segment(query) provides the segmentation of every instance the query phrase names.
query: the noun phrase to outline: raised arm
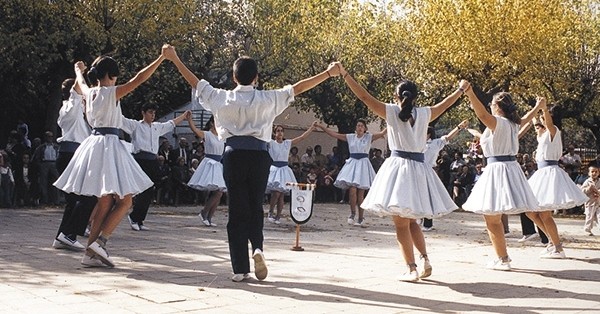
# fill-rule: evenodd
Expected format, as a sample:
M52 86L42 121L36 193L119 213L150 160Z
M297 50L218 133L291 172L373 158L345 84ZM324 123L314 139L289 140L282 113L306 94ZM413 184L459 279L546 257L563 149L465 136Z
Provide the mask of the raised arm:
M470 86L469 82L465 80L460 80L458 89L456 90L439 103L431 107L431 115L430 122L436 119L442 114L461 97Z
M348 86L351 90L367 107L381 118L386 119L386 110L385 103L380 101L374 97L351 76L343 67L340 63L336 63L340 70L340 74Z
M204 138L205 135L204 134L205 131L199 130L195 125L192 119L192 116L190 111L190 114L185 117L188 122L190 128L196 136L201 137L199 138ZM186 113L188 112L187 110Z
M187 119L188 116L191 117L191 112L192 111L188 110L186 111L174 119L173 120L174 124L177 125L182 122L182 121Z
M293 85L294 95L298 95L313 88L327 79L331 77L338 76L340 74L339 69L336 65L336 63L331 63L326 70L314 76L299 81Z
M76 76L76 80L75 84L80 88L81 92L84 96L88 96L90 89L87 84L83 75L84 72L86 68L86 65L81 61L79 61L75 63L74 67Z
M174 46L168 46L164 52L166 59L172 61L180 73L189 84L192 88L196 88L197 85L200 80L195 74L190 71L187 67L180 59L175 50Z
M541 108L544 118L544 123L549 133L550 131L551 140L553 140L557 130L556 126L554 125L552 116L547 106L546 98L540 97L539 98L541 102L543 99L543 104Z
M469 88L465 93L469 99L471 106L475 112L476 115L481 121L484 125L494 131L497 123L496 118L486 110L485 106L484 106L474 93L473 88Z
M533 124L533 122L530 122L523 126L522 125L519 131L518 136L519 139L526 134L529 129L530 129Z
M304 133L297 137L292 139L292 144L294 145L307 138L310 133L314 130L318 121L314 121L311 125Z
M372 142L379 139L384 138L384 137L387 133L387 128L384 128L382 131L377 133L373 133L372 140Z
M325 127L322 125L317 123L315 126L318 128L319 128L325 132L327 134L332 137L342 141L347 141L346 135L338 133L330 129Z
M520 127L522 127L529 123L537 114L542 107L543 106L545 106L545 99L538 97L536 103L536 105L521 118L521 123ZM543 99L543 101L540 100Z
M131 92L140 85L149 79L158 67L165 59L164 52L168 45L163 45L161 55L149 65L144 68L139 72L130 80L124 84L116 86L116 98L119 99L123 97Z
M460 131L467 128L468 126L468 120L464 120L461 122L453 129L446 135L446 139L449 141L453 139Z

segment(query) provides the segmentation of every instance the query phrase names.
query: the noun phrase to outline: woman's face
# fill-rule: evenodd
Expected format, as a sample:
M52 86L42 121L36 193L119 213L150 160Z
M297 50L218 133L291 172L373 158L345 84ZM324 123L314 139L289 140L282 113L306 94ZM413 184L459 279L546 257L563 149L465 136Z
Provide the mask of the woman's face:
M355 130L356 134L361 135L365 133L367 129L365 124L361 122L357 122Z
M276 127L275 131L274 129L275 139L279 140L283 139L284 135L284 129L281 127Z

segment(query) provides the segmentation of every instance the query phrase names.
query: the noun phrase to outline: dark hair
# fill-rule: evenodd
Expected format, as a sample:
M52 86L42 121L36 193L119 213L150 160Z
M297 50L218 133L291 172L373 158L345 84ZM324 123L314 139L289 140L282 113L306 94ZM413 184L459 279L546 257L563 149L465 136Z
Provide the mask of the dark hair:
M396 96L401 100L401 110L398 116L401 121L405 122L409 120L412 116L412 111L414 106L413 101L417 97L418 91L416 84L410 81L406 80L402 80L397 86L395 92Z
M279 124L275 124L277 125L274 125L272 130L273 134L275 134L278 127L279 129L279 127L284 131L285 131L285 127L284 129L283 125Z
M369 130L368 129L367 123L365 119L358 119L357 121L357 125L358 123L362 123L365 127L365 130Z
M111 78L119 76L119 68L117 62L112 58L108 56L100 56L93 62L90 68L87 73L88 78L93 85L98 85L99 80L103 78L108 74L109 78Z
M141 108L142 112L146 112L150 110L154 110L155 111L159 109L158 105L154 104L147 103L141 106L143 107Z
M234 77L240 85L250 85L255 78L257 77L258 73L258 68L257 64L255 60L247 56L242 56L235 61L233 67L233 75Z
M210 131L212 125L214 125L214 116L211 116L207 122L204 126L203 131Z
M61 89L62 93L62 100L68 100L70 96L70 91L74 85L75 81L75 79L71 78L67 78L69 79L65 79L62 83Z
M429 126L427 130L427 134L429 135L430 139L435 139L436 137L435 131L434 127L430 126Z
M507 92L498 92L493 97L492 102L498 105L503 112L506 118L516 124L521 124L521 119L517 111L517 107L513 100L511 95Z

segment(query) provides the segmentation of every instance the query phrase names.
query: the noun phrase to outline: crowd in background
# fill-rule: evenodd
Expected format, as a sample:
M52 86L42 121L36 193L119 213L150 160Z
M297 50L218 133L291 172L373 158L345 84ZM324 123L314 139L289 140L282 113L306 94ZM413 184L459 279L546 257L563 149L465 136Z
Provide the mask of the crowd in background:
M10 132L6 146L0 150L0 208L45 205L58 205L64 202L64 196L51 184L57 179L56 160L58 153L58 146L54 134L49 131L45 133L43 139L37 138L29 140L27 124L19 122L16 129ZM179 137L176 148L165 138L161 138L158 155L160 180L156 185L154 203L160 205L204 204L206 193L189 187L187 183L204 157L204 146L200 139L194 140L190 145L186 137ZM316 184L315 203L347 202L347 193L333 185L337 175L348 157L341 153L338 147L333 147L331 153L323 154L321 145L308 146L302 154L296 146L291 148L288 162L298 182ZM469 195L473 186L485 169L485 159L478 144L474 141L463 151L447 148L440 152L435 170L451 196L457 205L462 205ZM581 185L587 177L587 172L580 156L575 153L575 148L570 144L558 164L569 174L576 184ZM517 160L528 178L538 169L533 153L517 154ZM376 173L389 153L376 148L370 150L369 158ZM562 213L578 214L582 212L582 208L575 208Z

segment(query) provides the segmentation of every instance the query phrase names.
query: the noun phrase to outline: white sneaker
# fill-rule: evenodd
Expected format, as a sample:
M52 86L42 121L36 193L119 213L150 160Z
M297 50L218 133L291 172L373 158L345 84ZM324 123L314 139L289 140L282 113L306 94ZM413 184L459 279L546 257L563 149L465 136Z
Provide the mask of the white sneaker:
M114 263L110 258L106 249L100 246L101 245L96 242L94 242L88 246L87 251L92 254L96 254L94 255L99 259L106 265L110 267L114 267Z
M149 231L152 230L148 227L142 224L138 224L140 231Z
M538 238L539 236L539 234L538 233L534 233L529 235L524 235L520 240L519 238L518 242L521 243Z
M274 223L275 223L276 220L274 216L269 215L268 217L268 221Z
M504 271L509 271L511 270L510 259L507 261L506 262L502 261L503 260L499 258L499 259L492 261L489 263L488 263L487 267L488 269Z
M209 222L210 226L213 227L217 227L217 224L213 223L214 222Z
M91 230L90 232L90 227L88 224L88 227L87 225L84 233L84 237L89 237Z
M96 255L91 257L85 254L81 261L81 264L86 267L105 267L106 265L99 259L98 259Z
M419 278L418 274L416 270L402 274L402 275L398 277L399 282L400 281L411 282L415 282L419 280Z
M68 246L62 243L56 239L54 239L52 246L53 248L58 249L68 249Z
M434 227L423 227L420 229L424 232L429 232L434 230Z
M550 243L541 251L540 252L540 258L543 255L545 255L554 251L555 249L554 245Z
M263 280L267 277L268 273L268 271L263 253L261 249L256 249L252 257L254 261L255 275L257 279L262 281Z
M240 282L246 280L250 278L250 275L247 273L243 274L239 273L241 274L234 274L231 279L235 282Z
M129 215L127 215L128 221L132 230L136 231L140 231L140 227L139 227L138 223L132 221L132 220Z
M364 217L363 219L360 219L353 223L355 224L352 225L364 228L366 227L365 221Z
M429 260L425 260L424 263L424 268L420 275L418 276L421 278L426 278L430 276L431 276L432 272L432 267Z
M282 223L281 222L279 218L275 218L273 222L278 225Z
M81 251L85 249L85 248L81 243L76 240L71 239L61 232L56 238L56 240L60 242L66 246L66 248L72 250L77 251Z
M549 251L545 254L540 255L540 258L549 259L565 259L566 257L566 253L565 255L564 251L556 251L552 250L554 251Z
M355 224L354 223L354 216L349 216L347 220L347 223L351 225Z

